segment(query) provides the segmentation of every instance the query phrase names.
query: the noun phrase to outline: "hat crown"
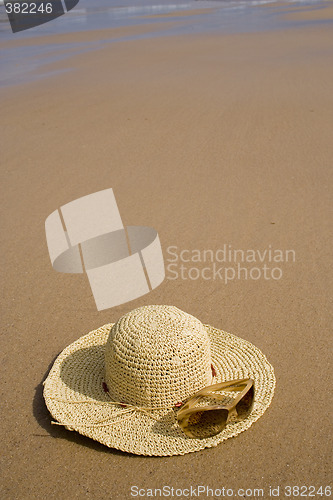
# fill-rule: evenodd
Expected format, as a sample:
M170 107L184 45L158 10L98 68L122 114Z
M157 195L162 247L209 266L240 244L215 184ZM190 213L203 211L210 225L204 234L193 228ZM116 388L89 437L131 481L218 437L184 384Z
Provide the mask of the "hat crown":
M173 306L154 305L141 307L126 314L115 323L110 332L105 351L105 379L109 389L111 397L116 401L143 407L171 407L212 382L210 342L208 334L202 323L197 319Z

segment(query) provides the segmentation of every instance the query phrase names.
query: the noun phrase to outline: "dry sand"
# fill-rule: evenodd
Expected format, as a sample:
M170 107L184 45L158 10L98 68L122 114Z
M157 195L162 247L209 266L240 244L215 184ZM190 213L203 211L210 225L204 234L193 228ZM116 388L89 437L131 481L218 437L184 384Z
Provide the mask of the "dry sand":
M333 158L332 127L332 34L328 27L310 27L298 30L246 35L181 37L125 42L52 65L52 69L75 69L31 84L2 90L1 178L2 248L5 275L2 282L1 391L1 499L130 499L130 485L152 488L168 485L179 488L206 484L212 488L264 488L264 498L269 498L269 486L327 486L331 478L332 450L329 391L332 383L330 366L332 349L329 315L330 225L331 174ZM112 322L134 307L156 303L173 304L208 323L249 340L263 350L276 369L277 391L269 411L245 433L212 449L179 457L143 458L112 450L79 435L51 425L42 397L42 381L57 353L79 336L107 322ZM171 244L181 249L217 249L226 244L245 249L295 249L297 262L282 263L283 277L279 280L234 280L226 285L221 280L168 280L146 296L110 310L97 311L85 276L60 274L51 269L45 240L44 221L52 211L75 198L112 186L125 224L148 225L158 229L166 260Z

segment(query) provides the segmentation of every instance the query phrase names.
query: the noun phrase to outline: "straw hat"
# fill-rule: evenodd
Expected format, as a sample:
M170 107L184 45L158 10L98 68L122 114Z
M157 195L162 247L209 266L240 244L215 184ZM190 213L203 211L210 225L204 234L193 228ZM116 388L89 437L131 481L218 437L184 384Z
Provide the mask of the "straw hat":
M117 323L105 325L89 333L67 347L57 358L44 384L44 397L49 410L57 424L78 432L110 447L135 454L162 456L180 455L214 446L246 430L262 415L271 403L275 386L275 378L273 368L260 350L248 342L233 335L201 323L198 319L172 306L152 305L138 308L123 316ZM188 438L178 426L173 408L176 403L182 401L200 389L211 384L240 378L253 378L255 385L255 399L253 409L249 417L243 421L228 424L222 432L212 437L201 439Z

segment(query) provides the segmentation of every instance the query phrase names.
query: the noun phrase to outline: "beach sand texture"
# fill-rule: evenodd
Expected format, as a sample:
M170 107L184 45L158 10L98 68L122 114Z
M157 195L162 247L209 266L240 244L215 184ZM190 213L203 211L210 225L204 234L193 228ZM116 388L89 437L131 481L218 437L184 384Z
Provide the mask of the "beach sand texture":
M53 64L52 69L73 69L33 83L2 89L1 179L2 249L5 264L2 290L1 381L1 499L121 499L130 498L130 487L156 488L168 485L178 488L201 485L217 488L263 488L267 499L270 486L327 486L331 478L332 446L329 393L332 380L329 299L332 293L330 274L331 182L333 156L332 127L332 32L329 26L311 25L297 29L250 34L181 36L123 42ZM132 308L152 304L173 304L209 324L239 336L258 346L274 366L278 384L271 407L247 432L214 448L179 457L143 458L113 450L52 424L42 399L42 382L57 354L78 337L106 323L113 322ZM282 279L197 280L166 279L157 289L135 301L98 313L85 275L58 274L51 268L44 233L44 220L55 209L72 200L112 186L125 225L152 225L159 233L167 267L170 245L183 249L219 249L225 244L241 249L294 249L296 261L281 263Z

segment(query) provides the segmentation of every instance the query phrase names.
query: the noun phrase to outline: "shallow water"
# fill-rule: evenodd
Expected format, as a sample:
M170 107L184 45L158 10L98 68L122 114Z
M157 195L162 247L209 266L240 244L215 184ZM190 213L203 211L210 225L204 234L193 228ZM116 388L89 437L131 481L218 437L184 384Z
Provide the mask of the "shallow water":
M3 5L0 5L0 43L13 40L21 42L15 47L4 46L1 51L0 86L9 86L45 76L49 76L51 72L42 72L43 65L51 63L82 52L94 50L102 45L143 38L212 32L234 33L239 32L252 32L292 27L310 23L305 21L288 21L271 9L263 6L273 0L190 0L176 3L165 0L125 0L120 4L119 0L81 0L74 9L62 16L45 24L13 34ZM25 45L25 41L34 37L67 34L84 31L136 26L150 25L150 28L157 28L148 33L112 38L108 40L71 43L52 43L40 45ZM291 6L299 5L320 8L320 0L290 1ZM326 21L311 21L317 23Z

